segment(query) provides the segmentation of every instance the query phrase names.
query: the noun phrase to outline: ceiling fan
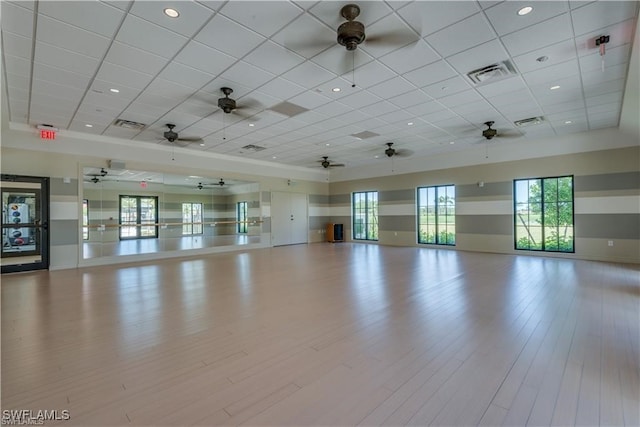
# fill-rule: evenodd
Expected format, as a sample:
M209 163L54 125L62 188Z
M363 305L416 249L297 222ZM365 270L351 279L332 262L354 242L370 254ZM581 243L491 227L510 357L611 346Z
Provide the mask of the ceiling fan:
M225 183L224 179L220 178L219 182L213 183L205 183L199 182L197 186L195 187L200 190L201 190L206 187L209 186L216 188L228 187L229 185Z
M323 168L327 169L328 168L339 167L343 167L346 165L344 164L336 163L332 163L329 159L328 161L328 156L323 156L322 159L324 160L319 160L318 162L320 163Z
M500 133L495 129L492 128L495 122L493 121L488 121L483 124L488 127L482 131L482 135L487 141L491 140L495 137L506 138L516 138L521 136L519 133L517 134L501 132Z
M172 144L176 144L180 146L185 147L192 143L196 143L203 144L204 142L202 138L196 137L180 138L178 133L173 131L176 125L174 124L166 124L168 131L163 132L163 136L165 140Z
M401 150L393 148L394 143L393 142L389 142L385 144L387 147L384 152L386 156L390 158L395 156L396 157L407 157L414 153L413 152L409 150L399 149Z
M238 106L236 100L229 97L233 92L233 89L227 87L223 87L220 89L224 95L224 97L218 99L217 104L218 106L224 113L229 114L233 113L245 118L252 116L242 111L250 108L256 108L260 107L259 103L253 102L247 99L243 99L243 104L245 105Z

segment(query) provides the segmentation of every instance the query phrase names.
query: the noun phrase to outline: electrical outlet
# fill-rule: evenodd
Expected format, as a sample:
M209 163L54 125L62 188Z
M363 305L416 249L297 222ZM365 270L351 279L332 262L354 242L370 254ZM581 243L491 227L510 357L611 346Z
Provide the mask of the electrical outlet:
M613 240L609 240L608 242L608 246L611 247L615 246L614 245L614 244Z

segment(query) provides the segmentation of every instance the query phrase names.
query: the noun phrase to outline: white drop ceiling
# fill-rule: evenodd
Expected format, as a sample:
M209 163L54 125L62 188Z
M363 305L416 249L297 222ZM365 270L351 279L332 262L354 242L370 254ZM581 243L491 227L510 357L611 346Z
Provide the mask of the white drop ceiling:
M361 15L356 19L366 25L367 37L378 43L364 41L353 54L336 43L336 29L344 20L339 14L343 1L231 1L1 1L2 60L11 122L30 125L49 124L60 129L60 138L66 130L131 140L131 144L160 144L166 123L174 123L181 137L202 137L205 145L191 144L190 149L299 166L318 167L322 155L349 167L378 162L388 141L418 157L477 148L485 121L494 121L498 133L512 138L495 138L491 144L524 144L528 140L618 126L639 5L637 1L360 1ZM465 76L469 71L508 60L515 72L514 76L476 86ZM226 115L216 106L223 86L231 87L239 110ZM285 100L309 110L289 118L269 109ZM117 118L145 123L142 132L113 126ZM542 125L519 128L512 122L534 116L545 117ZM601 56L594 39L609 34L605 56ZM351 135L369 131L380 135L361 140ZM241 149L249 143L266 148L258 153ZM162 12L169 6L181 14L172 19ZM534 11L519 17L519 9L530 3Z

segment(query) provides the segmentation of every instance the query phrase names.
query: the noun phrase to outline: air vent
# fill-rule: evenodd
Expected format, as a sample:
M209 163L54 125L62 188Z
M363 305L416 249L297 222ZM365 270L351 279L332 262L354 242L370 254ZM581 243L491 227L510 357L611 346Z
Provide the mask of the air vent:
M516 74L512 64L508 61L504 61L499 63L494 64L477 69L467 73L467 76L474 85L479 85L491 83L501 80Z
M265 147L259 146L252 144L248 144L250 145L243 146L242 149L245 150L257 152L267 149Z
M146 126L145 124L133 121L126 120L122 119L118 119L114 122L114 126L122 127L122 128L134 130L141 130L145 128Z
M514 122L515 125L519 127L524 127L536 125L540 124L544 121L544 117L540 116L536 117L535 117L519 120Z
M381 136L379 134L372 132L368 131L365 131L354 134L352 134L350 135L361 140L366 139L377 136Z
M284 101L268 109L270 110L288 117L292 117L296 115L300 114L309 110L301 106L288 102Z

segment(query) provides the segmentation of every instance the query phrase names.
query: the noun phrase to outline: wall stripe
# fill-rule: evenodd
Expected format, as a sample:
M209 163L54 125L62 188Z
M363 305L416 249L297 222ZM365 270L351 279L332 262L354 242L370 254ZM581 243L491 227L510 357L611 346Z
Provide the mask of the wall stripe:
M616 213L629 214L640 214L640 196L624 196L620 197L595 197L575 198L575 214L612 214Z
M331 214L331 208L327 206L309 206L309 216L330 216Z
M575 223L576 237L585 238L620 239L640 239L640 215L634 214L582 214L580 215L575 215Z
M71 179L69 183L64 183L63 178L50 178L50 195L71 196L78 196L78 179Z
M381 204L379 207L379 215L381 216L385 215L392 216L396 215L405 216L416 216L416 209L415 204Z
M394 190L380 191L378 195L379 199L379 202L402 201L414 201L416 197L416 189L402 189L400 190Z
M513 210L513 202L510 200L490 200L486 201L470 201L466 202L456 201L456 215L495 215L512 214Z
M588 191L611 190L632 189L636 189L640 188L640 172L635 171L633 172L626 172L605 174L577 176L574 177L574 185L575 191Z
M78 201L70 202L58 202L50 201L50 220L63 220L68 219L79 220L78 205Z
M485 182L483 187L479 187L477 183L476 184L456 185L456 198L486 196L512 196L513 192L513 181L503 181L501 182Z
M513 235L513 215L456 215L456 233L481 234Z
M351 203L351 194L347 193L348 194L340 194L330 195L329 197L329 201L332 206L342 204L346 204L350 205Z
M414 215L383 216L378 217L379 229L381 231L416 231L416 219Z
M71 245L77 245L79 237L79 228L77 219L67 219L63 220L50 220L50 227L51 231L50 236L50 246Z

